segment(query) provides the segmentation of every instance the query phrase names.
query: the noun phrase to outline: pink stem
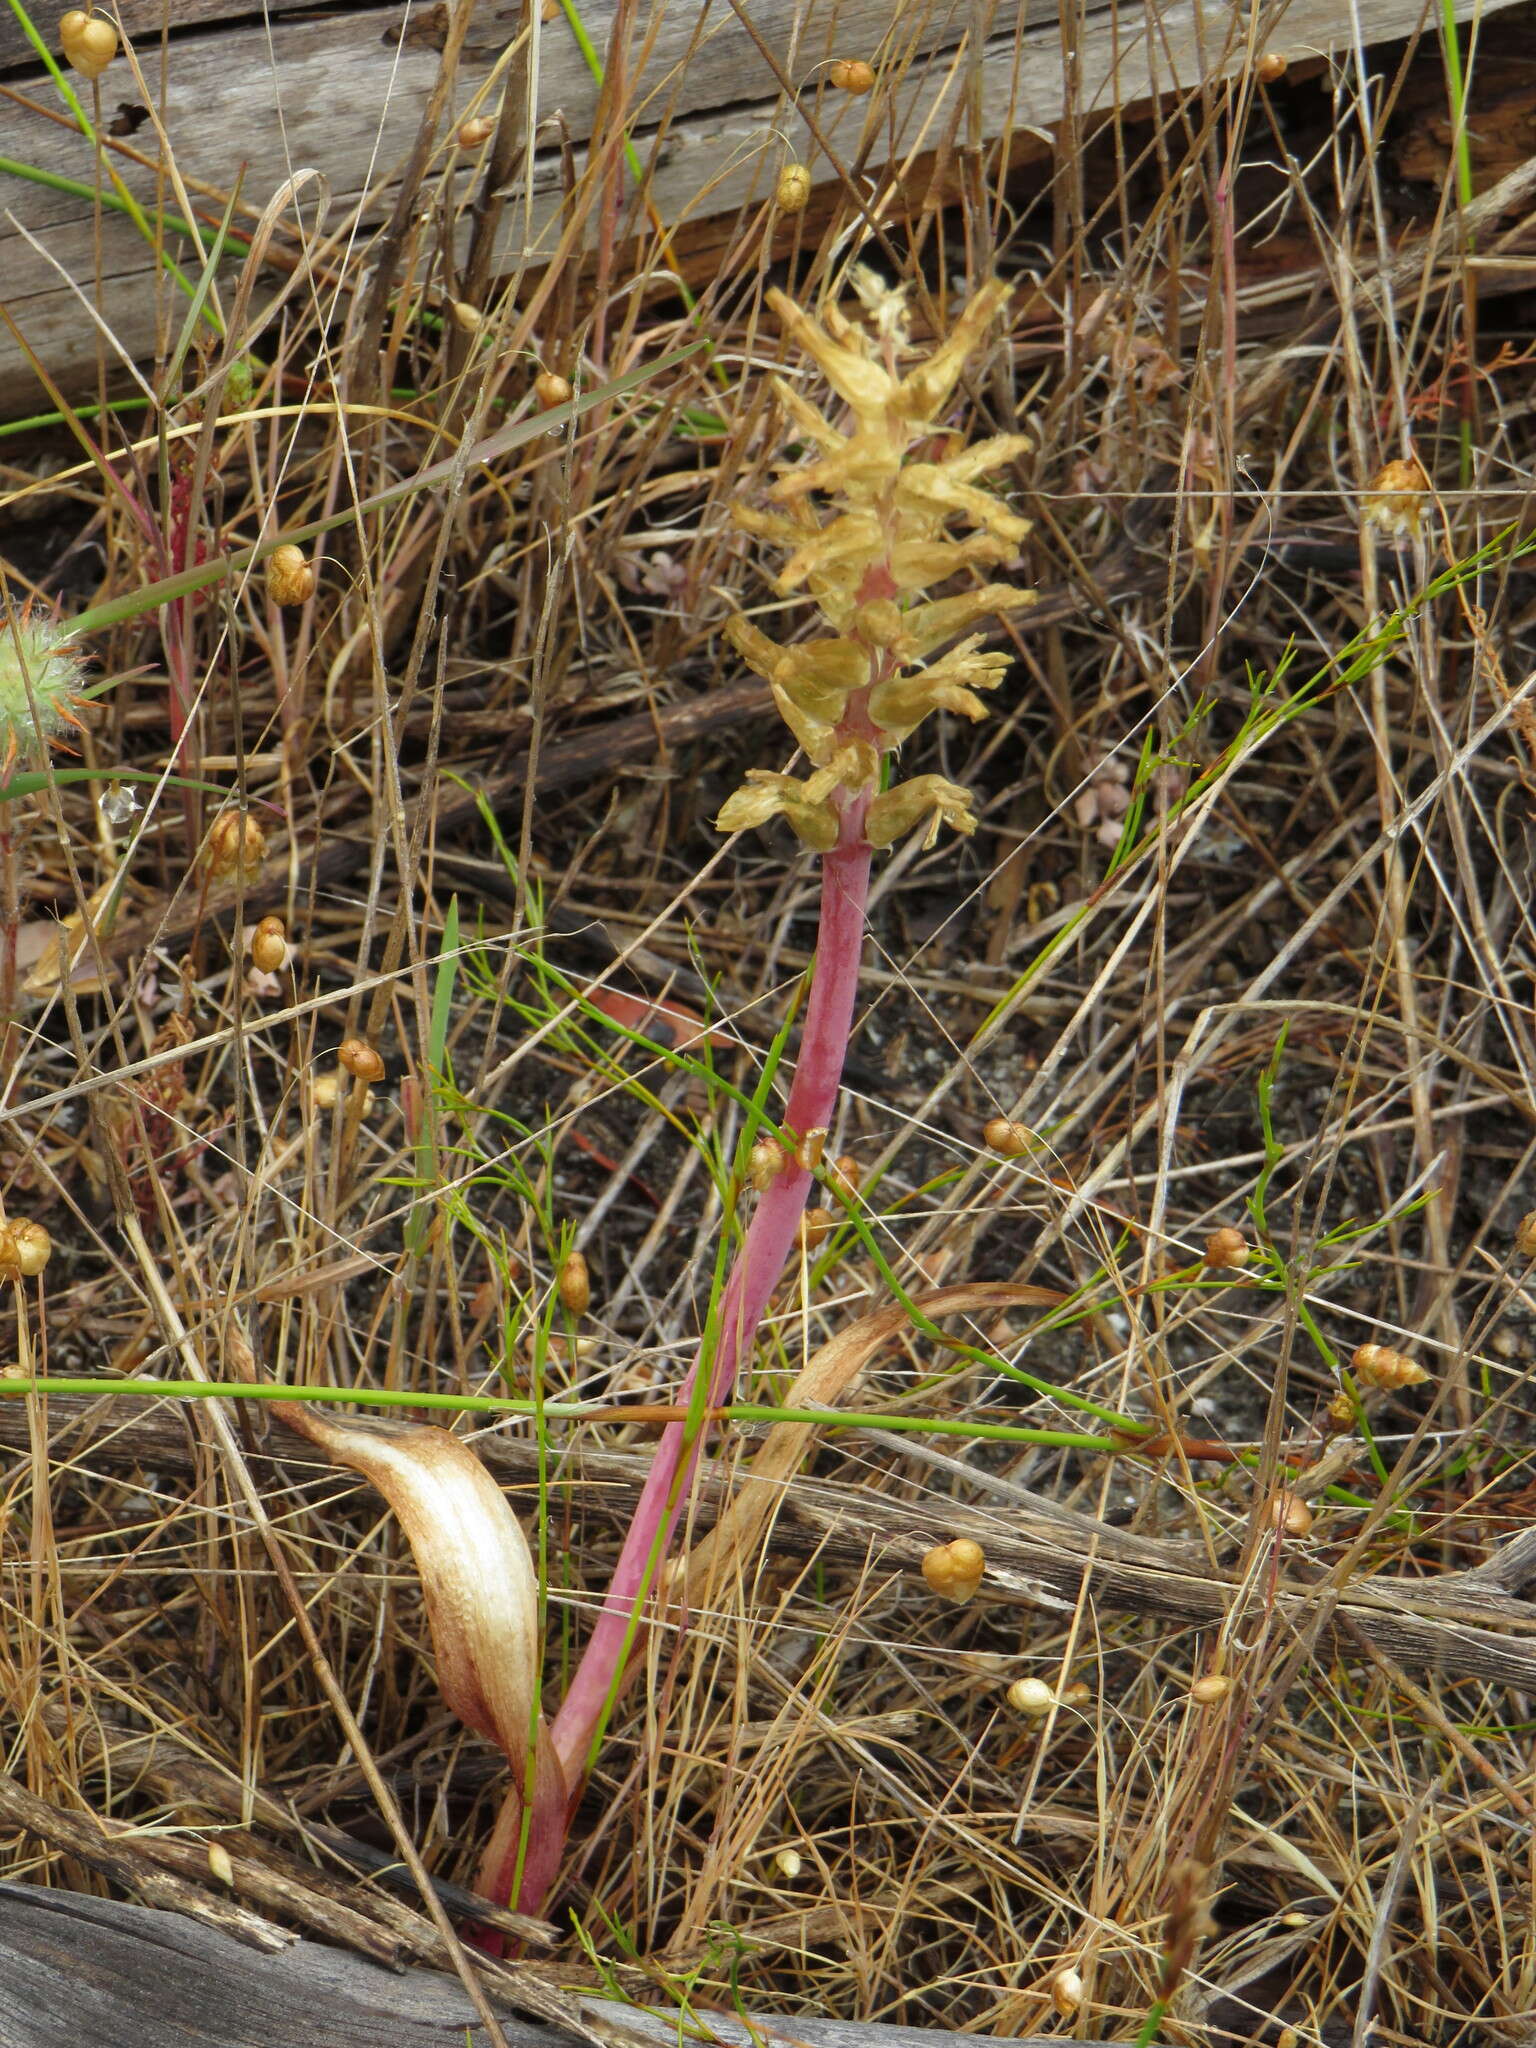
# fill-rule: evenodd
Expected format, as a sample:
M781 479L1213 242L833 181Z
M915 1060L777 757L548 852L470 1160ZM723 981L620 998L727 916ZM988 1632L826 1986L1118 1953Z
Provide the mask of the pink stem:
M702 1431L680 1422L669 1424L659 1443L597 1624L552 1727L554 1747L572 1788L584 1782L590 1754L634 1637L634 1621L668 1548L696 1465ZM798 1134L831 1126L849 1039L859 977L871 854L862 832L868 797L850 800L843 813L839 844L823 858L821 918L815 963L798 1064L784 1113L784 1127ZM707 1405L714 1408L729 1400L793 1245L813 1175L792 1159L762 1193L723 1293ZM680 1402L690 1401L703 1360L701 1353L681 1387Z

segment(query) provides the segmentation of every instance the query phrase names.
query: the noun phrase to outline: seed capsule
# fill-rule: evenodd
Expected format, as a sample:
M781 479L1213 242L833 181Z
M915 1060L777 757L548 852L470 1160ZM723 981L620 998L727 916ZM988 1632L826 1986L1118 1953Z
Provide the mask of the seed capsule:
M809 1250L824 1241L835 1228L836 1220L830 1211L822 1207L812 1207L804 1210L797 1227L798 1241L802 1249Z
M1352 1367L1364 1384L1383 1391L1396 1391L1406 1387L1427 1383L1430 1376L1426 1370L1404 1354L1385 1346L1366 1344L1357 1348L1352 1357Z
M858 1195L862 1177L862 1169L857 1159L850 1153L838 1157L827 1170L826 1179L829 1185L850 1198Z
M1288 58L1279 51L1272 50L1262 53L1255 67L1256 76L1261 83L1272 84L1285 77L1288 69Z
M755 1190L762 1193L784 1170L788 1163L788 1155L775 1140L766 1138L756 1141L749 1151L746 1169L747 1180Z
M797 1166L807 1172L814 1172L820 1164L828 1132L825 1126L808 1130L796 1143L794 1155Z
M556 372L544 370L534 379L534 391L541 407L548 409L568 402L573 397L573 388L569 380Z
M856 96L868 93L875 85L875 72L866 60L837 60L830 66L829 75L830 81L835 88Z
M96 80L118 54L118 35L115 25L106 17L88 13L80 9L71 9L62 16L59 23L59 37L64 54L70 66L87 79Z
M1026 1126L1001 1117L995 1117L987 1122L983 1130L983 1138L988 1148L1006 1158L1022 1157L1035 1148L1035 1134Z
M1196 1679L1190 1686L1190 1698L1199 1705L1214 1705L1226 1698L1232 1689L1232 1681L1228 1675L1212 1673Z
M1536 1210L1524 1215L1516 1227L1515 1236L1515 1248L1523 1257L1536 1258Z
M562 1262L557 1281L557 1289L560 1301L569 1314L579 1318L587 1313L591 1297L590 1275L587 1261L581 1252L572 1250Z
M259 875L266 852L265 831L254 817L235 811L224 811L213 823L205 843L204 857L208 873L213 879L227 879L239 873L245 880L253 880Z
M286 939L284 923L280 917L274 915L260 919L253 934L250 951L253 966L265 973L277 973L289 963L291 952Z
M303 604L313 595L316 580L313 567L300 548L292 544L284 544L273 551L266 561L266 584L268 596L280 607L292 608Z
M466 150L478 149L490 140L495 131L496 122L490 116L475 116L464 119L456 130L456 139L459 146Z
M773 1866L778 1875L790 1882L798 1877L802 1868L802 1859L797 1851L788 1847L777 1850L773 1858Z
M781 212L797 214L803 211L808 202L812 189L812 178L808 167L798 163L790 163L781 168L776 187L775 202Z
M1233 1226L1223 1226L1211 1234L1206 1241L1204 1260L1206 1267L1211 1270L1239 1268L1245 1265L1250 1255L1250 1248L1242 1232Z
M40 1274L48 1264L52 1248L51 1236L43 1225L31 1219L24 1218L0 1224L0 1272L21 1278L33 1278Z
M922 1573L931 1590L957 1604L965 1604L973 1597L981 1582L985 1568L985 1556L980 1544L969 1538L959 1538L930 1550L922 1559Z
M381 1082L385 1076L385 1067L381 1055L365 1040L353 1037L343 1042L338 1052L339 1064L355 1079L368 1083Z
M1082 2005L1085 1993L1084 1982L1079 1972L1068 1966L1057 1973L1051 1983L1051 2001L1057 2013L1063 2017L1072 2017Z
M1008 1704L1013 1711L1031 1719L1041 1718L1048 1714L1056 1703L1056 1697L1049 1684L1039 1678L1030 1677L1017 1680L1008 1689L1006 1696Z
M1315 1518L1309 1506L1298 1494L1284 1492L1275 1496L1269 1504L1269 1516L1272 1526L1285 1535L1298 1538L1307 1536L1313 1527Z

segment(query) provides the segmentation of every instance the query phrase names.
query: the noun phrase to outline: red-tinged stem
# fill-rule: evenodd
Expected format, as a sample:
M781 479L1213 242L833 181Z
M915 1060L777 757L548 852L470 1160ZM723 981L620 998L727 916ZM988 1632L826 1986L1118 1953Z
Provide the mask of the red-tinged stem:
M665 1557L698 1458L700 1427L673 1422L661 1438L598 1621L552 1728L555 1749L570 1785L581 1786L610 1703L623 1681L636 1635L636 1619ZM859 977L871 857L862 829L868 798L851 799L843 813L839 845L824 856L819 935L798 1063L782 1121L798 1135L831 1126L849 1040ZM729 1400L795 1241L813 1175L792 1159L761 1195L722 1295L706 1405L717 1406ZM704 1361L702 1352L683 1384L679 1401L689 1403Z

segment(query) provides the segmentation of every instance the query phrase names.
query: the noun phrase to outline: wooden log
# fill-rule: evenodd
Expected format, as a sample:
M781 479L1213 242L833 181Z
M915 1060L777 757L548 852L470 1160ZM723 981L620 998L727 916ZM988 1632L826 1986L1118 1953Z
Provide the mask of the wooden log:
M313 173L279 214L254 313L307 256L322 298L339 270L332 256L355 222L365 238L384 220L442 66L448 8L392 5L300 19L301 0L279 0L259 26L232 0L191 0L162 42L162 0L126 0L121 13L131 42L92 89L74 77L85 110L96 109L109 165L165 243L163 262L124 212L97 208L98 156L7 9L0 12L3 156L0 160L0 412L14 416L50 402L30 356L73 398L90 394L99 347L120 387L129 361L147 363L173 343L189 302L164 265L195 279L200 260L168 172L172 163L209 246L229 192L239 185L236 228L250 225L299 172ZM597 47L625 72L628 139L645 169L648 202L669 232L767 200L785 160L804 161L815 179L867 192L870 175L978 135L1006 149L1030 130L1047 137L1066 119L1101 118L1237 74L1273 36L1293 60L1339 50L1363 32L1374 40L1412 33L1422 21L1420 0L1365 0L1353 11L1326 0L1294 0L1286 8L1211 9L1183 0L1088 8L1066 40L1057 21L993 0L986 41L972 41L972 0L932 0L899 9L886 0L755 0L739 14L722 0L667 0L624 14L640 21L628 52L611 51L617 0L590 0L582 15ZM562 126L591 182L618 196L644 229L618 134L608 132L600 88L562 17L546 23L534 4L528 45L519 46L522 0L481 0L471 16L421 196L426 241L463 249L476 190L476 158L454 142L458 118L480 94L490 103L526 61L537 123ZM560 150L538 147L526 189L508 197L496 255L500 269L549 259L560 240L562 198ZM862 99L831 88L829 60L851 53L873 61L881 82ZM1457 0L1457 13L1486 15L1514 0ZM575 211L585 240L597 210L591 189ZM1073 41L1078 84L1069 100L1064 43ZM642 272L663 262L654 246L633 259ZM239 248L221 270L226 309Z
M316 1942L297 1941L278 1954L259 1955L190 1918L121 1903L0 1883L0 2048L298 2048L488 2048L489 2038L458 1982L431 1971L401 1975ZM712 2033L733 2048L792 2041L818 2048L956 2048L971 2037L909 2027L763 2016L749 2028L727 2014L708 2014ZM579 2010L587 2036L631 2048L665 2048L679 2040L680 2017L583 1998ZM572 2036L507 2012L497 2017L508 2048L561 2048ZM1047 2048L1039 2038L993 2044L995 2048Z

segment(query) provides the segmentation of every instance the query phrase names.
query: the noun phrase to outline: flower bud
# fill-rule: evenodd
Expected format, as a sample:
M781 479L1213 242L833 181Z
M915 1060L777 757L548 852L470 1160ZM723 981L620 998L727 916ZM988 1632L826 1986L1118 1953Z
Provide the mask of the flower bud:
M1038 1678L1028 1677L1017 1680L1009 1687L1006 1695L1007 1703L1014 1712L1031 1719L1044 1718L1056 1704L1056 1696L1049 1684Z
M875 72L866 60L837 60L830 65L829 76L831 84L837 89L856 96L868 93L875 84Z
M562 1260L557 1279L557 1292L563 1307L572 1317L580 1317L586 1314L590 1305L591 1293L589 1266L581 1251L573 1250Z
M972 1598L979 1586L985 1569L985 1556L980 1544L969 1538L960 1538L930 1550L921 1561L922 1574L931 1590L957 1604L965 1604Z
M1241 1230L1231 1226L1223 1226L1215 1231L1207 1238L1204 1255L1204 1265L1214 1271L1243 1267L1250 1257L1250 1248Z
M789 163L780 170L774 200L782 213L797 214L804 210L812 190L812 178L808 167L798 163Z
M266 852L266 838L264 830L254 816L227 809L214 820L205 842L204 857L207 871L212 879L223 880L238 875L246 881L254 880L260 873Z
M573 397L573 388L569 380L556 372L547 369L540 372L534 381L534 393L541 407L548 409L568 402Z
M59 23L59 38L66 59L72 68L88 79L96 80L118 54L118 35L115 25L105 16L90 14L81 9L71 9L62 16Z
M385 1067L381 1055L363 1039L354 1037L343 1042L338 1052L339 1063L354 1079L367 1083L382 1082L385 1076Z
M266 584L268 596L279 607L293 608L305 604L313 594L316 582L314 569L300 548L292 544L284 544L273 550L266 562Z

